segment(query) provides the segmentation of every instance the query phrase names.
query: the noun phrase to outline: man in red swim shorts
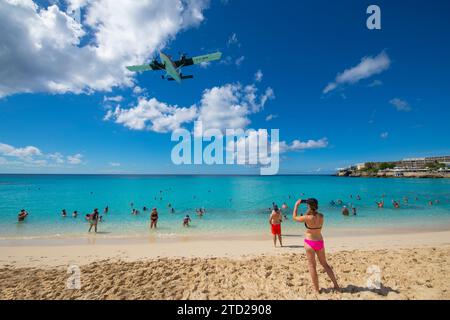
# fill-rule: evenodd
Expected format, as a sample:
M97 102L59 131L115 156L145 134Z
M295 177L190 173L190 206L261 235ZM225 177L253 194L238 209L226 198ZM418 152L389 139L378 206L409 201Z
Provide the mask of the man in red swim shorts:
M278 236L278 238L281 248L282 246L281 226L282 220L282 216L281 211L276 204L273 204L273 209L269 219L269 223L271 226L271 230L273 237L274 246L276 247L276 240Z

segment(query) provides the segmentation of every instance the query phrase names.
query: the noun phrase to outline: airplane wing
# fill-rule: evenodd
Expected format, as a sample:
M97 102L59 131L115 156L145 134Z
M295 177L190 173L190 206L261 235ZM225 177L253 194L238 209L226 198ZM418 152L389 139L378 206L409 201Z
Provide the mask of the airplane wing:
M199 64L205 62L213 61L221 59L222 55L222 53L221 52L218 52L210 54L180 60L174 62L174 63L177 68L186 66L190 66L195 64Z
M154 70L151 65L147 64L145 65L141 65L129 66L125 67L130 71L135 72L141 72Z
M194 57L192 59L194 64L199 64L203 62L206 62L213 61L221 59L222 54L221 52L218 52L210 54Z

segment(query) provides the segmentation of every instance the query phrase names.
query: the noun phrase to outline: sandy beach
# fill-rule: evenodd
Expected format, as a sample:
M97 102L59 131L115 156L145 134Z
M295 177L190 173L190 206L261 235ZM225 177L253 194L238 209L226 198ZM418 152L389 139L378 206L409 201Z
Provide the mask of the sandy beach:
M0 299L7 299L450 299L450 231L391 235L329 237L326 241L329 262L333 268L343 289L341 293L331 292L331 283L323 272L319 273L320 283L325 292L320 295L313 294L306 262L302 235L289 235L285 237L285 248L273 248L268 237L217 239L206 241L199 239L157 240L153 239L111 240L93 241L94 237L83 244L78 241L42 243L31 245L26 242L0 246ZM70 290L65 287L69 277L68 268L72 264L80 267L81 290ZM368 289L367 284L368 278L376 276L377 267L380 271L381 286L377 289Z

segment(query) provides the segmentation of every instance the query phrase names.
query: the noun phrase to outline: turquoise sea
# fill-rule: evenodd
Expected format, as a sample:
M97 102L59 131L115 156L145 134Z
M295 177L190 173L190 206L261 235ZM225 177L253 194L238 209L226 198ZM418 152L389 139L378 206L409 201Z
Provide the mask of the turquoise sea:
M326 229L354 231L358 230L431 229L450 229L450 180L422 179L341 178L332 176L161 176L126 175L0 175L0 239L8 239L66 237L76 237L87 234L88 225L83 216L97 207L102 213L104 207L109 206L109 213L103 216L103 222L98 225L102 236L121 237L147 235L151 233L163 236L190 234L240 234L259 233L264 234L269 232L268 221L269 208L274 201L281 207L284 202L290 207L285 212L290 219L283 224L285 232L298 230L302 227L291 220L292 208L297 198L316 197L319 201L320 211L326 216ZM157 207L160 214L159 227L157 231L148 230L149 213L142 210L144 206L148 208ZM343 217L341 213L342 206L331 206L330 201L339 199L348 205L353 204L357 209L357 216ZM25 209L31 214L24 223L17 223L17 215L20 209ZM182 219L187 213L192 217L191 228L182 228ZM195 208L206 208L207 212L201 219L195 215ZM381 200L384 193L386 205L385 209L378 209L375 202ZM390 202L394 199L401 201L401 209L394 209ZM131 215L131 202L140 212L138 216ZM67 209L68 217L61 217L61 209ZM79 213L78 218L72 218L71 214L76 209ZM169 202L174 208L176 213L171 213L168 207ZM429 200L439 202L430 207ZM404 203L404 197L408 197L408 203ZM362 200L355 200L359 194Z

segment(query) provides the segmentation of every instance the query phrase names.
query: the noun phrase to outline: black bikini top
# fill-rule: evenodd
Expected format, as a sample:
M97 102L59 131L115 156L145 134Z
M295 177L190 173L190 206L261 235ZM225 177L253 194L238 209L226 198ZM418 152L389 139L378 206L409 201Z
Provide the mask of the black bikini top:
M322 227L314 228L309 227L305 221L305 227L310 230L318 230L322 229Z
M322 229L323 226L316 228L309 227L306 222L305 220L305 224L304 222L306 228L310 230L318 230Z

